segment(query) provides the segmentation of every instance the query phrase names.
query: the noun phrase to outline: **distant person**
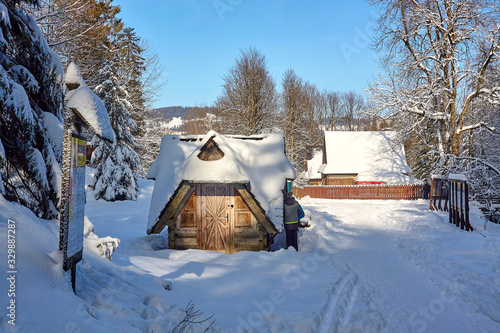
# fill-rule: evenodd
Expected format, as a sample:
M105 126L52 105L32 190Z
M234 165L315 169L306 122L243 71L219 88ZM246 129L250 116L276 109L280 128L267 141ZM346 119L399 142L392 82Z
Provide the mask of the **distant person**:
M429 199L429 196L431 188L429 183L428 183L427 179L424 180L423 193L423 198L425 199Z
M299 219L304 216L304 213L301 206L298 203L293 196L291 192L288 192L285 200L285 204L284 211L285 209L284 225L286 233L286 247L287 249L291 246L295 248L298 252L298 239L297 235L299 227Z

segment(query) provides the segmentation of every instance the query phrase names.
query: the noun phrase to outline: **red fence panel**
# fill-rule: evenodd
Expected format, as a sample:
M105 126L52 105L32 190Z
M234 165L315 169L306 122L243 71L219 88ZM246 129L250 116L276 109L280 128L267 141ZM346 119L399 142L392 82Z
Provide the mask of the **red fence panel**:
M307 196L314 198L338 199L383 200L414 200L422 198L423 185L340 185L320 185L312 186L296 187L293 188L294 196L301 198Z

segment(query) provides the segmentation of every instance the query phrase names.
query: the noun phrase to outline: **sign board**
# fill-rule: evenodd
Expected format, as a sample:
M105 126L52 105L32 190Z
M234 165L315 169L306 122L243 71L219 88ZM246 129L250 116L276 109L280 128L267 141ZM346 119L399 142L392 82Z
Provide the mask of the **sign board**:
M69 214L67 230L66 254L64 260L64 269L68 270L78 263L82 259L83 247L84 218L85 198L85 176L86 154L86 142L85 138L73 132L71 138L71 159L70 172L69 195Z

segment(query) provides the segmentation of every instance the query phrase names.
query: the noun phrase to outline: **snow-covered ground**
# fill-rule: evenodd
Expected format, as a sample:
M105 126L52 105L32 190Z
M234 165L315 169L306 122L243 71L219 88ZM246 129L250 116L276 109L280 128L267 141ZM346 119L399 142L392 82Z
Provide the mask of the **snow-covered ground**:
M309 199L300 200L313 226L299 232L299 252L282 249L284 237L278 237L274 252L243 252L231 255L199 250L178 251L166 249L166 235L145 235L153 182L141 179L139 198L134 202L113 202L95 201L91 192L87 195L87 230L94 223L97 235L119 238L120 242L111 262L99 255L97 236L88 230L89 237L85 242L84 260L78 264L77 296L71 291L69 274L62 272L61 258L58 251L58 222L39 219L21 205L6 202L0 195L0 250L3 274L7 277L7 219L15 220L16 240L16 265L15 298L7 295L12 285L6 278L0 279L0 331L25 332L170 332L185 316L184 311L190 302L202 313L197 319L213 318L193 327L192 332L202 331L215 319L212 332L500 332L500 226L489 223L483 231L484 222L474 210L471 216L472 222L480 232L467 233L449 224L445 213L430 212L426 201L361 201ZM15 299L15 326L9 325L8 306Z
M184 120L180 117L173 117L170 121L161 124L163 128L171 129L175 129L180 127L184 124Z

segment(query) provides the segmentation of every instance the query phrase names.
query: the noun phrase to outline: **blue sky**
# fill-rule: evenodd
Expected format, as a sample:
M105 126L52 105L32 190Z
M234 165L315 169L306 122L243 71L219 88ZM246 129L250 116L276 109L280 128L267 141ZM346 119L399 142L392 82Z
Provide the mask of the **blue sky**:
M115 0L114 4L122 6L120 16L127 26L134 28L139 36L147 41L158 55L163 69L163 79L168 82L154 107L181 105L186 106L211 105L222 92L223 77L234 64L242 49L254 47L266 57L269 70L280 90L282 76L286 69L291 68L305 80L317 85L320 90L363 92L367 82L378 73L375 54L369 47L373 26L372 20L376 17L376 9L370 6L363 0L342 1L338 0L322 1L286 0Z

